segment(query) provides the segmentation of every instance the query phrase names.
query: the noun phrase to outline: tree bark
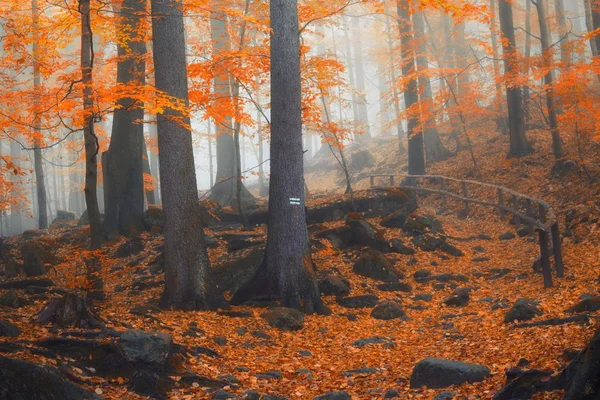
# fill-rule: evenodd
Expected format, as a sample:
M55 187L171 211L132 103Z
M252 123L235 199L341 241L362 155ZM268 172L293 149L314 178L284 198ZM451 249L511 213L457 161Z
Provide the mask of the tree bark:
M498 114L497 119L498 123L497 124L500 130L503 135L508 135L508 130L506 124L506 119L502 96L502 92L500 80L500 69L496 20L497 22L496 0L490 0L491 16L490 28L493 57L493 66L495 85L495 103L497 107L497 112Z
M215 284L208 256L200 217L191 133L188 127L190 122L189 114L176 110L168 109L157 116L158 142L161 157L160 168L161 185L164 214L165 238L165 288L160 303L161 307L189 310L196 309L213 309L226 306L225 300ZM181 0L151 0L153 18L152 28L154 49L153 54L154 61L156 88L188 104L187 68L182 5Z
M366 91L364 65L362 52L363 52L360 28L360 21L359 17L353 17L352 21L353 33L353 41L355 45L354 49L356 78L356 87L359 92L358 97L358 105L359 121L361 125L362 134L356 137L358 142L363 142L368 141L371 137L369 120L368 115L367 98Z
M106 161L106 179L103 189L108 192L106 198L104 226L106 236L111 240L120 235L135 235L143 231L144 195L143 164L144 135L143 130L144 106L132 98L124 98L119 101L114 113L111 138ZM124 43L117 43L118 62L117 67L117 84L141 88L145 83L145 64L146 46L143 38L138 35L146 9L145 0L124 0L118 13L117 31L129 36L123 39Z
M358 106L359 100L356 94L356 87L354 67L354 63L352 57L352 48L349 33L349 29L346 16L342 16L342 20L344 35L344 40L346 56L346 61L347 67L350 86L352 90L352 107L354 124L360 124L360 116ZM357 142L360 140L360 135L355 133L354 137Z
M420 104L422 112L426 113L427 118L424 128L424 141L426 161L430 163L447 159L451 154L444 146L441 141L437 126L433 109L434 108L431 84L427 71L428 69L428 62L426 44L425 32L422 13L416 9L413 14L413 20L416 45L418 53L416 60L419 76L418 82L420 87Z
M238 303L245 301L257 295L268 296L279 298L283 306L301 309L307 313L320 312L324 310L311 257L304 203L305 196L304 189L302 136L302 123L299 36L297 0L270 0L271 40L271 173L267 241L265 257L255 276L234 295L233 302Z
M38 218L38 225L39 229L48 229L47 201L44 172L41 148L43 144L41 129L40 108L40 96L41 76L40 72L38 48L39 36L39 9L37 0L31 0L33 24L32 28L34 36L32 48L33 60L34 109L33 133L34 161L34 167L36 179L36 183Z
M402 74L405 78L410 77L408 84L404 92L405 105L406 109L414 108L413 106L418 103L417 80L414 76L415 60L415 55L412 30L409 12L411 5L408 1L397 0L397 6L399 30L401 38L401 50L403 62L402 70ZM422 131L418 131L418 117L414 114L408 117L408 170L410 175L421 175L425 174L425 162L423 136Z
M525 136L525 126L524 121L522 95L520 87L516 87L509 82L515 79L513 75L518 74L518 67L516 64L516 44L511 3L506 0L499 0L499 13L501 29L504 35L503 46L503 56L505 65L506 91L507 103L509 118L510 149L507 157L521 157L534 151Z
M543 60L544 65L547 69L544 79L546 96L546 101L548 116L548 121L550 126L552 138L552 148L555 159L561 159L564 155L560 134L558 126L556 108L554 95L553 82L552 55L550 51L550 35L548 29L545 12L545 4L544 0L535 0L534 4L536 6L538 17Z
M24 194L22 192L21 175L12 173L12 178L13 182L10 191L11 202L10 205L11 212L10 223L10 233L13 235L19 234L23 232L22 223L22 202L19 197ZM16 141L12 140L10 143L10 147L11 161L17 169L21 169L20 157L21 159L21 146Z
M561 59L563 63L564 68L569 68L572 64L572 53L569 42L568 33L568 29L566 21L564 5L563 0L554 0L554 4L559 31L560 38L559 39L561 55Z
M592 32L595 28L594 17L594 13L592 11L592 7L591 2L594 0L584 0L585 18L587 33ZM598 39L598 34L594 37L590 37L589 41L592 57L598 56L598 45L600 42ZM595 13L596 15L599 13ZM597 21L600 22L600 20Z

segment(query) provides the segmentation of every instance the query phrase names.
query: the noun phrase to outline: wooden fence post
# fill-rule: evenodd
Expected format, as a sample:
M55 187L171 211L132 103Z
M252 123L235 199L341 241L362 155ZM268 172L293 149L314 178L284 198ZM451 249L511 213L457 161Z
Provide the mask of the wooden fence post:
M562 253L562 245L560 235L559 225L557 221L551 225L551 231L553 250L557 277L561 278L564 277L564 267Z
M499 188L497 189L498 197L498 202L499 206L504 206L504 197L503 192L501 188ZM503 220L505 216L505 211L504 209L500 207L499 210L500 219Z
M461 182L463 197L468 198L468 193L467 186L466 182L462 181ZM469 208L469 202L465 200L464 202L465 208L464 207L466 216L468 216L470 211Z
M518 206L519 206L518 197L515 195L513 195L512 198L513 206L514 210L518 212L519 211ZM517 231L520 227L520 219L517 215L513 215L514 220Z
M543 229L538 229L540 249L540 262L541 264L544 283L544 288L548 288L552 287L552 279L550 267L549 253L548 242L548 233Z
M393 187L394 185L394 175L390 175L389 177L389 181L390 187Z
M370 186L373 187L374 185L374 178L375 178L374 176L370 176Z
M528 197L525 202L526 211L526 215L531 218L534 219L534 216L532 207L532 203L530 199ZM529 221L528 225L530 229L531 233L535 232L534 231L534 227L532 223L530 222Z
M544 205L540 203L539 206L539 218L540 222L545 223L546 223L547 217L546 213L546 209Z

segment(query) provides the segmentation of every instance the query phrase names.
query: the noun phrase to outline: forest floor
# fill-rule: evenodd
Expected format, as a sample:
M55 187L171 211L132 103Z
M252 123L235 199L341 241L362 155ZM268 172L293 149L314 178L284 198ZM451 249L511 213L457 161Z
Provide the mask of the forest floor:
M489 210L474 208L469 218L460 220L452 210L437 215L439 200L428 198L420 199L418 213L439 219L449 242L461 250L463 256L451 256L438 250L405 255L395 253L386 255L404 277L405 291L381 291L381 282L354 274L352 265L365 249L359 247L339 248L322 238L312 257L321 275L336 274L348 280L352 296L369 294L400 303L408 318L385 321L371 318L372 307L352 309L341 306L335 296L324 296L325 304L333 311L331 316L307 315L302 330L290 332L271 327L260 315L266 310L247 306L231 307L236 313L167 311L154 307L162 291L162 274L154 267L162 250L163 236L147 232L141 235L142 248L122 258L113 254L128 241L124 238L108 245L102 258L107 299L95 304L107 327L120 331L131 328L165 332L186 349L206 348L219 354L187 356L177 368L211 378L231 381L221 389L238 396L250 389L291 399L310 399L329 392L346 391L355 399L380 399L396 390L399 398L431 398L443 391L455 392L455 398L489 398L506 383L505 371L529 361L529 368L559 372L568 362L565 350L582 350L599 326L600 311L589 313L591 323L521 328L503 321L506 313L518 298L537 300L541 314L534 321L570 316L565 311L580 301L582 294L600 295L600 185L576 169L559 178L550 173L554 161L539 150L548 148L545 139L539 138L533 143L539 152L517 161L505 161L506 142L503 138L492 143L478 142L476 149L479 164L473 176L471 158L467 150L448 160L431 166L432 173L496 183L549 202L557 210L564 234L565 279L554 279L554 287L545 290L541 274L532 271L532 263L539 253L537 242L530 236L500 241L499 234L516 229ZM0 320L9 320L22 331L18 338L0 338L0 355L57 366L64 363L79 385L110 399L131 399L146 398L133 392L126 376L98 376L93 369L82 369L75 358L33 351L43 339L68 335L81 330L36 324L35 317L49 300L60 295L19 290L20 308L0 307ZM492 374L481 382L443 389L411 388L409 381L414 365L428 356L486 365ZM48 232L42 239L51 245L58 261L48 275L59 287L75 287L81 284L86 229L72 223ZM254 247L229 252L232 238L263 242L267 228L259 226L250 231L207 229L206 235L216 239L208 252L215 268L256 251ZM369 173L402 173L402 159L394 146L367 147L373 159L357 175L357 189L367 189ZM329 201L321 195L333 187L341 188L340 174L331 167L312 167L318 160L309 165L307 181L316 203ZM214 389L200 383L184 384L182 380L169 389L166 397L176 399L214 398ZM457 287L470 288L470 301L462 307L450 307L442 303ZM447 274L464 275L464 280L444 283L415 279L414 273L425 269L433 275ZM389 240L396 238L409 245L411 238L401 229L379 227L380 216L367 219ZM344 218L319 224L313 231L344 226ZM375 344L356 346L356 340L378 338ZM535 398L560 398L560 392L548 392ZM568 233L563 221L570 212ZM16 245L23 239L17 237L8 240ZM107 343L115 338L105 337L97 340ZM17 349L9 347L10 342L23 345Z

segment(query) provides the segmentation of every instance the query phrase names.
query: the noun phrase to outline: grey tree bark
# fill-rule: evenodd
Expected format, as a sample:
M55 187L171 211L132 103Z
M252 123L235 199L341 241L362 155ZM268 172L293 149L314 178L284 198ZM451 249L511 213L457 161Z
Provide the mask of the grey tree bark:
M408 0L397 0L397 7L399 30L401 38L401 51L403 60L402 75L407 77L414 73L415 63L415 54L413 44L413 35L409 13L411 5ZM418 119L414 114L408 118L408 171L410 175L421 175L425 174L425 159L424 152L423 133L417 129ZM417 80L413 75L408 84L404 92L405 106L408 109L418 103Z
M371 138L370 125L368 115L368 108L366 92L365 77L363 54L363 50L360 27L360 17L353 17L352 21L354 49L354 57L356 76L356 87L359 92L358 97L358 105L359 121L361 125L362 134L356 137L358 142L366 142Z
M270 0L271 40L271 171L267 242L265 258L254 277L236 292L232 301L238 304L258 295L278 298L284 306L300 309L307 313L321 312L325 310L321 300L310 250L304 203L305 201L303 167L301 92L298 14L296 0Z
M119 101L114 113L110 143L106 158L104 190L106 191L104 228L107 238L113 239L120 235L135 235L143 230L144 197L143 164L143 155L145 147L143 130L144 106L132 98L124 98ZM146 46L143 38L138 35L146 9L146 2L142 0L124 0L118 12L117 30L128 35L124 43L117 43L117 84L143 86L145 82L145 64Z
M356 87L354 67L354 62L352 56L352 47L350 39L348 23L347 22L347 17L343 15L342 20L344 36L345 52L346 64L350 86L352 90L352 103L353 119L355 124L360 124L360 118L358 106L359 101L358 97L356 93ZM359 141L359 135L355 133L355 141Z
M510 85L506 85L506 92L509 121L510 149L507 157L520 157L530 153L534 150L527 140L525 134L525 129L521 88ZM512 6L507 0L499 0L499 12L500 24L503 35L506 40L502 40L503 46L503 55L505 67L505 75L510 81L511 75L515 73L518 67L515 60L516 48L515 32L513 23Z
M190 120L188 115L176 110L167 109L164 113L157 116L158 143L160 154L160 171L165 231L165 289L160 301L161 307L189 310L198 309L213 309L226 306L226 302L215 284L208 256L200 217L191 133L188 128ZM155 76L156 88L188 104L188 93L186 57L182 4L180 0L151 0L153 20L152 30L153 34Z

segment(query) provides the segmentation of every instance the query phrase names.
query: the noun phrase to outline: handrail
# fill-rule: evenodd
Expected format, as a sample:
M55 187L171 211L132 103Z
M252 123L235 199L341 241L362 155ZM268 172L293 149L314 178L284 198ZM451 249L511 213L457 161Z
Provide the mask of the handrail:
M532 227L535 226L539 235L540 257L535 261L541 265L544 277L544 287L552 287L552 280L550 266L550 257L554 255L557 277L564 277L564 269L558 219L550 204L542 200L531 197L499 185L469 180L460 179L439 175L411 175L376 174L369 175L371 188L375 186L375 177L389 177L389 186L401 189L432 193L441 195L442 203L445 207L446 201L446 196L451 197L464 202L464 212L469 215L469 203L497 208L502 220L507 212L513 215L518 230L522 221ZM470 197L467 185L496 189L498 199L497 203ZM433 180L439 183L441 189L426 188L414 185L394 185L396 176L411 180ZM462 192L458 194L445 190L447 182L460 183ZM504 194L511 194L513 207L505 205ZM525 200L525 214L519 210L519 199ZM539 215L536 219L533 209L533 203L537 204ZM548 245L551 239L552 246Z

